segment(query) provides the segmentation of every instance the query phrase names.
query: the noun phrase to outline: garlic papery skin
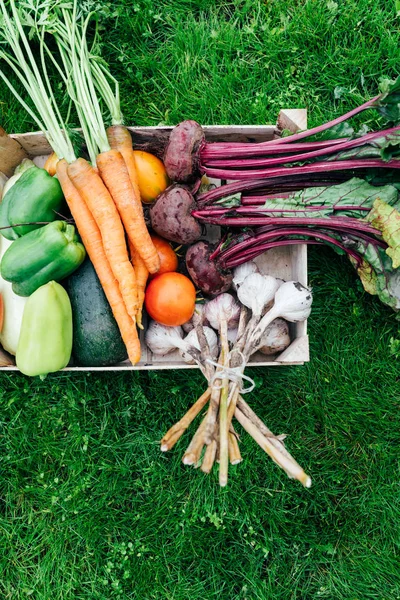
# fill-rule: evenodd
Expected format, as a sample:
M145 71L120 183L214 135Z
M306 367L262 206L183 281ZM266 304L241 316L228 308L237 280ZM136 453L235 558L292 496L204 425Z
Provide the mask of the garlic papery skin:
M313 299L311 290L300 283L294 281L290 281L282 284L276 292L273 310L277 307L279 307L279 316L290 322L296 322L306 320L310 314Z
M232 345L234 345L237 339L238 332L238 328L232 328L227 330L227 336L228 342Z
M187 352L191 347L199 351L201 350L196 330L192 329L188 334L183 341L187 349L185 352L185 350L180 350L180 354L183 360L188 364L195 364L196 362L191 354ZM209 327L203 327L203 329L210 351L211 358L214 359L218 356L218 338L214 330Z
M180 326L176 327L168 327L160 324L155 321L152 321L147 330L145 337L146 344L153 354L158 355L165 355L179 348L182 348L184 344L182 328Z
M208 325L207 319L205 319L204 312L206 304L202 303L196 303L194 312L192 318L181 326L184 332L188 333L194 329L198 325Z
M260 352L265 355L274 355L279 353L286 349L291 343L289 332L289 327L287 322L281 318L277 318L268 325L263 334L260 342L262 345L259 349Z
M265 306L273 300L278 289L279 285L277 281L274 277L257 273L253 273L247 276L238 290L238 297L240 302L246 307L251 309L254 316L261 316L262 313Z
M240 304L235 300L231 294L226 293L222 293L206 304L205 310L204 312L205 316L212 328L219 330L221 321L226 320L228 329L235 327L238 323L240 315Z
M273 307L264 315L259 323L252 333L246 345L247 352L253 353L259 348L262 341L262 336L268 325L276 319L280 317L290 322L298 322L305 321L311 313L312 298L312 291L298 282L290 281L282 284L277 290Z
M232 286L235 291L237 291L244 281L247 276L253 273L259 273L259 269L255 262L250 261L240 265L234 269L234 273L232 282Z

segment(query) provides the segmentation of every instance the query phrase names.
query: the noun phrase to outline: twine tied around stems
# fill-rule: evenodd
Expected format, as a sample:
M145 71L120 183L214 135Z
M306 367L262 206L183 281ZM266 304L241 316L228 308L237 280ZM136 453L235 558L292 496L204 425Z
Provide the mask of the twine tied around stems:
M215 372L210 382L210 386L215 389L222 389L222 384L216 385L216 380L226 378L230 380L231 382L236 383L242 382L245 380L251 384L245 388L240 383L240 394L246 394L252 392L255 386L255 383L253 379L243 373L243 367L245 366L246 362L245 358L242 352L234 348L228 355L229 362L234 351L239 354L241 360L241 364L235 367L225 367L210 359L205 359L207 363L215 367Z

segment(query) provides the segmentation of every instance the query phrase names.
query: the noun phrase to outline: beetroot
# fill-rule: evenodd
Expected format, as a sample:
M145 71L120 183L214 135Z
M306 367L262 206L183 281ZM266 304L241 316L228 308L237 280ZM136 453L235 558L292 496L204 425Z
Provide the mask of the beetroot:
M155 203L151 206L150 211L151 226L156 233L169 240L181 244L189 244L194 242L200 238L202 230L199 222L190 214L196 207L193 197L185 187L177 185L172 185L159 195Z
M200 151L205 142L205 137L203 129L196 121L190 120L186 120L175 126L170 135L169 141L164 156L164 164L168 175L171 180L181 183L189 183L193 182L199 177Z
M213 249L209 243L205 241L199 241L188 249L186 256L186 266L190 276L197 287L206 294L211 296L215 296L227 291L231 287L233 276L231 270L222 270L215 261L212 261L210 257Z

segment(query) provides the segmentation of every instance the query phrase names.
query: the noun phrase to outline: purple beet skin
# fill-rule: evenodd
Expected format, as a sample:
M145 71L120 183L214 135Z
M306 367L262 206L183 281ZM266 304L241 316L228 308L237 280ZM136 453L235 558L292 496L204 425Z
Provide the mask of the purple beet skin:
M186 265L190 276L197 287L206 294L212 296L216 296L226 291L231 287L233 275L231 271L221 269L216 262L210 259L212 248L208 242L204 241L199 241L188 249L186 256Z
M196 122L192 120L187 120L180 123L172 130L164 157L164 164L168 175L171 180L180 183L192 183L199 177L200 151L205 142L204 132L201 126Z
M202 232L200 223L190 214L196 207L193 197L187 189L178 185L172 185L159 195L155 203L151 206L150 211L151 226L156 233L170 241L180 244L189 244L194 242L200 238Z

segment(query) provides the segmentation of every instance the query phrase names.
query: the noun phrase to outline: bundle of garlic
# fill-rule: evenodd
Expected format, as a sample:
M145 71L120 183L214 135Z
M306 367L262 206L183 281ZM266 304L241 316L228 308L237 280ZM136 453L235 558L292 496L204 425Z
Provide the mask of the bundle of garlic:
M233 285L238 295L238 302L230 293L223 293L207 303L200 309L192 325L192 339L182 339L182 330L171 332L171 349L179 348L181 353L199 364L208 382L208 388L178 423L167 432L161 442L161 450L166 451L172 448L199 413L209 404L208 408L183 457L183 464L199 466L204 473L210 473L216 459L219 463L219 482L222 487L227 484L229 463L236 464L242 460L238 443L239 437L232 424L233 416L262 448L290 477L298 480L306 487L311 486L311 480L285 448L282 436L275 437L270 430L257 416L243 398L244 394L252 390L255 383L243 373L250 357L259 350L272 354L282 351L290 342L287 322L304 321L311 314L312 292L296 281L283 282L273 277L261 274L252 262L234 271ZM211 327L219 332L220 359L215 363L216 342L210 335ZM147 340L148 344L154 353L154 342ZM159 349L165 350L165 343L159 343ZM250 387L244 387L244 382L250 382ZM158 331L158 327L153 323L153 330ZM204 325L205 320L210 327Z
M180 355L185 362L189 364L198 364L203 368L204 361L201 356L200 345L195 328L191 329L184 339L182 327L170 327L159 324L158 322L152 321L147 330L145 338L147 346L153 354L163 356L173 351L178 350ZM203 331L209 347L211 356L215 358L218 353L218 338L214 331L209 327L204 326Z

